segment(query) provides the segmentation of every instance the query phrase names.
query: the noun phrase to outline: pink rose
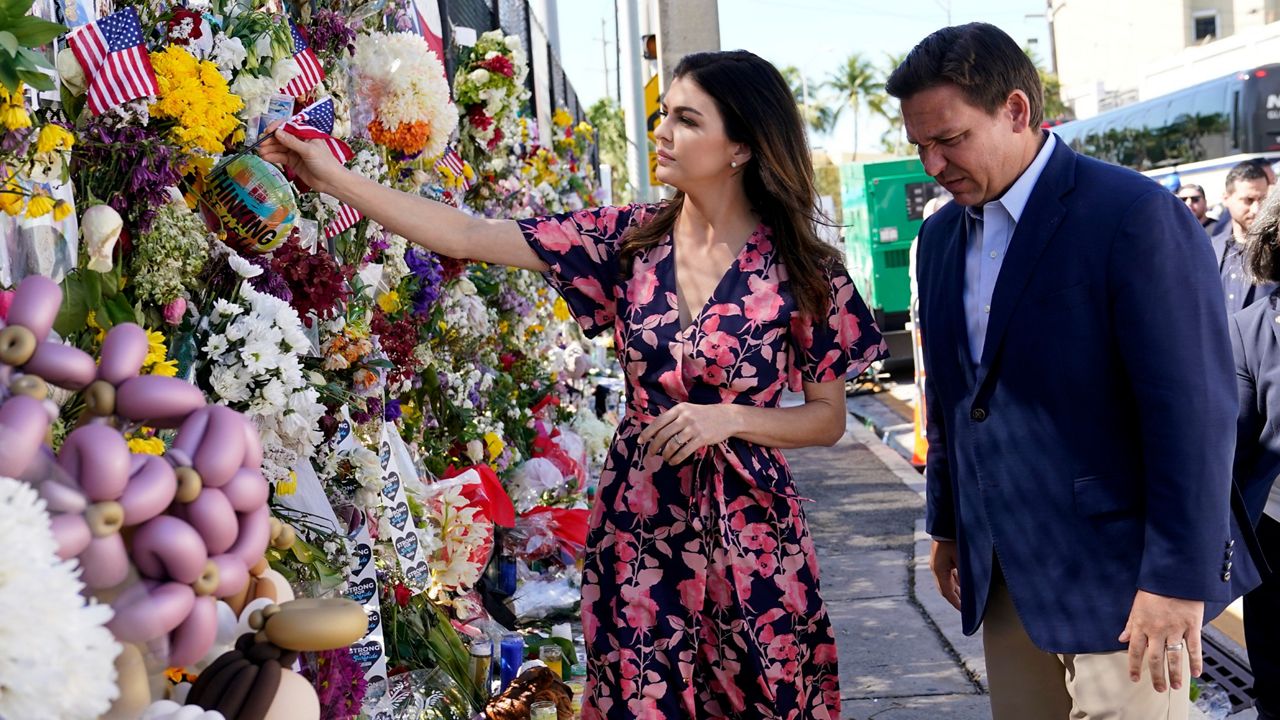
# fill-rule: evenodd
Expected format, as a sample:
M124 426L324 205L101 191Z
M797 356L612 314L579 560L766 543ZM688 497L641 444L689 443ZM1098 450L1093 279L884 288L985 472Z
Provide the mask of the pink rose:
M176 325L180 324L187 309L187 302L185 298L179 297L165 305L162 312L165 323L171 325Z
M6 291L0 291L0 321L6 321L10 307L17 292L12 290L8 290Z

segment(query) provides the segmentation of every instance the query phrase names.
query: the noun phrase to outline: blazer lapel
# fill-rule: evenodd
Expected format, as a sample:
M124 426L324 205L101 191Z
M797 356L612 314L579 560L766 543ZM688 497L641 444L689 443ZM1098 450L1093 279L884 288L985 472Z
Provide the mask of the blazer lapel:
M976 385L980 387L984 382L998 354L1010 321L1021 297L1027 287L1036 265L1046 246L1062 224L1067 210L1060 199L1074 188L1075 154L1060 138L1035 187L1016 227L994 288L991 311L981 359L977 372Z
M964 304L965 268L969 226L970 221L964 209L960 207L957 220L954 224L947 244L943 265L944 290L941 297L942 301L946 303L945 313L949 316L949 324L955 340L947 345L956 352L955 361L962 371L968 387L972 388L975 378L975 368L969 352L968 333Z

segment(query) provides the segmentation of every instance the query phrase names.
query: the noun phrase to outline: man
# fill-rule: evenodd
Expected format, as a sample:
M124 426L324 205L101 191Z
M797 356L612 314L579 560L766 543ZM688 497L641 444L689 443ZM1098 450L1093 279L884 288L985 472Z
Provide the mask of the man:
M1082 157L1041 129L1043 101L1037 70L1011 38L992 25L977 23L937 31L916 46L888 80L887 92L900 99L908 140L916 145L925 170L956 197L922 227L918 263L928 415L927 527L935 539L930 562L942 594L960 610L968 634L983 626L993 715L998 720L1119 717L1187 718L1189 678L1201 669L1200 630L1208 603L1215 612L1232 597L1231 580L1256 581L1256 571L1233 550L1229 496L1236 404L1231 352L1212 253L1199 226L1166 189L1134 172Z
M1179 200L1183 201L1203 227L1207 227L1213 222L1207 215L1208 208L1205 194L1203 188L1196 184L1184 184L1175 192Z
M1268 176L1262 168L1249 160L1235 165L1226 175L1223 204L1231 219L1211 239L1224 291L1227 313L1231 315L1252 304L1255 300L1267 297L1276 286L1271 283L1256 286L1251 283L1244 270L1244 249L1248 231L1254 220L1274 181L1274 175Z
M1212 220L1207 227L1212 237L1230 227L1232 220L1230 212L1224 203L1220 202L1215 207L1207 212L1207 216ZM1268 186L1274 186L1278 180L1270 160L1266 158L1254 158L1244 162L1258 168L1266 177Z

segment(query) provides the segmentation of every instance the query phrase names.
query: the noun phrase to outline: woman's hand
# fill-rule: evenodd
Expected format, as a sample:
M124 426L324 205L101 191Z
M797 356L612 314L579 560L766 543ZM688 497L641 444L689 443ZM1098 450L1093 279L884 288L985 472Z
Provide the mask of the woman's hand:
M647 427L638 438L641 443L649 443L649 453L660 454L668 464L681 464L700 448L721 443L735 434L737 416L733 406L727 403L706 405L681 403L662 414Z
M324 141L319 139L303 140L283 131L275 132L282 125L282 121L275 121L263 132L274 133L257 148L258 153L262 158L279 166L290 170L299 178L314 190L331 194L330 190L333 186L334 180L345 168L333 155L327 147Z

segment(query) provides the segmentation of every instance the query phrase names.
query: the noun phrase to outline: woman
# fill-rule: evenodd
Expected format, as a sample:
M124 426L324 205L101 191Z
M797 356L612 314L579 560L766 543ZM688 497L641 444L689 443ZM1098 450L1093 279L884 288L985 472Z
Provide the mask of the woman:
M813 546L781 449L835 443L845 429L844 379L883 355L882 338L833 250L814 233L815 190L808 148L794 98L776 68L743 51L689 55L676 68L657 130L659 179L679 190L669 203L600 209L514 222L477 219L420 198L405 196L341 169L316 140L306 144L282 133L262 148L263 157L291 168L312 186L349 203L384 226L440 254L543 271L591 336L611 328L628 381L627 412L616 434L593 508L583 584L583 624L589 658L584 718L666 717L839 718L835 638L820 595ZM779 397L786 387L805 391L803 406L779 408Z
M1229 323L1236 365L1240 406L1234 476L1256 533L1259 545L1274 572L1280 570L1280 487L1274 482L1280 474L1280 288L1232 316ZM1244 625L1248 655L1252 672L1258 717L1264 720L1280 720L1280 576L1273 575L1244 596ZM1244 260L1247 271L1256 285L1280 282L1280 194L1272 191L1249 230Z

